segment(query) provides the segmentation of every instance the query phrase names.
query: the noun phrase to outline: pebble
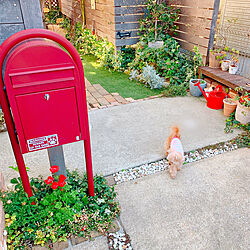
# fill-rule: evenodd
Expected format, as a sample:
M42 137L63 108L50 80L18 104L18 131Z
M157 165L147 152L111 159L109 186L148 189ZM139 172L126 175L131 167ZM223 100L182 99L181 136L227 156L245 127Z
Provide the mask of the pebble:
M132 248L129 237L127 234L118 232L116 233L109 233L108 236L108 241L109 249L126 250L132 250Z
M168 162L166 158L155 162L149 163L136 167L121 171L114 174L113 176L117 185L118 184L131 180L134 180L139 178L157 173L165 170L168 169ZM237 149L237 144L233 144L230 142L225 142L224 144L220 143L216 145L210 146L211 148L208 147L193 151L187 152L184 154L185 160L184 164L190 163L207 158L210 158L223 153Z

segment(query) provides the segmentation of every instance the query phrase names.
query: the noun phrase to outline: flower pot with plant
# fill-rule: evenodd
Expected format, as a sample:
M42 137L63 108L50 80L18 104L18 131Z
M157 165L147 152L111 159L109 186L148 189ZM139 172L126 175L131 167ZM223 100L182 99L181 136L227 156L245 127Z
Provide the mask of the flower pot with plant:
M200 83L201 89L202 87L203 91L206 86L206 84L205 80L199 79L198 76L198 69L202 64L202 57L197 46L196 47L195 45L193 50L195 54L194 53L193 62L194 66L193 71L194 78L190 79L189 84L190 93L193 97L194 96L198 97L202 95L202 93L198 87L199 86L195 86L195 84Z
M145 14L141 20L139 21L140 25L139 30L139 35L141 35L141 40L147 43L149 47L154 48L158 48L163 47L163 40L167 34L169 34L177 29L177 25L174 23L179 20L179 15L180 9L174 7L169 5L167 5L165 1L157 0L146 0L146 7Z
M240 96L237 97L238 102L237 105L235 116L235 119L241 123L242 124L246 124L250 122L250 98L248 93L246 92ZM243 91L243 88L241 87L239 87L234 90L240 91L239 90Z
M224 106L224 115L227 117L229 117L231 114L232 113L234 112L237 106L237 102L231 98L226 98L223 100Z
M219 68L222 61L226 56L226 52L219 48L219 49L210 50L209 57L209 67L214 68Z
M222 60L221 65L222 72L223 71L227 71L229 69L230 61L231 60L224 59L226 60Z
M221 67L222 71L227 71L229 69L230 61L231 60L227 59L228 54L229 50L229 47L226 46L222 51L221 50L222 56L220 57L221 61L220 59Z
M233 50L230 53L231 59L229 67L229 73L232 74L236 74L238 70L239 66L239 53L238 49L237 52L235 49L231 49Z

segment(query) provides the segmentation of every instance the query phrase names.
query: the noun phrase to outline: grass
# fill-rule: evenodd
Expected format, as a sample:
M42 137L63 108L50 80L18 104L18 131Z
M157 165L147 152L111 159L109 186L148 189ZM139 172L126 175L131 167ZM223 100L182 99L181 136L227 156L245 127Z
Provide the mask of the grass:
M131 97L135 99L139 99L144 98L151 96L160 94L163 90L153 89L153 90L138 82L129 80L129 76L124 73L112 71L107 69L103 67L99 64L94 56L84 55L86 56L82 56L82 59L85 76L90 82L92 84L99 84L109 92L112 93L119 93L122 97L126 98Z

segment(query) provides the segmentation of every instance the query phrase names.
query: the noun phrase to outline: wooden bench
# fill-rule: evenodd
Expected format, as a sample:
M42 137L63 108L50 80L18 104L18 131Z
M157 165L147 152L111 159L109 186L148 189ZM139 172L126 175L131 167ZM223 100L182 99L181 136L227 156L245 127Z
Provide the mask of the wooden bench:
M239 75L234 75L230 74L227 72L225 72L218 68L212 68L204 66L200 67L199 68L199 78L201 78L201 75L205 76L228 87L232 89L234 89L237 87L241 87L245 90L243 92L248 91L246 92L250 92L250 79L244 77Z

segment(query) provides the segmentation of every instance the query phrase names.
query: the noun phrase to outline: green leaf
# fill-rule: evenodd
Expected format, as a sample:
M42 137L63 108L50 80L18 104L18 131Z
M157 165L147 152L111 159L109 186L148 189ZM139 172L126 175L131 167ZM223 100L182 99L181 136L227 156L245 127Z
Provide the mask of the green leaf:
M10 183L15 184L19 183L18 182L17 178L14 178L10 180Z

